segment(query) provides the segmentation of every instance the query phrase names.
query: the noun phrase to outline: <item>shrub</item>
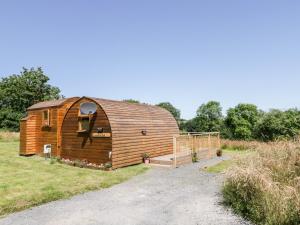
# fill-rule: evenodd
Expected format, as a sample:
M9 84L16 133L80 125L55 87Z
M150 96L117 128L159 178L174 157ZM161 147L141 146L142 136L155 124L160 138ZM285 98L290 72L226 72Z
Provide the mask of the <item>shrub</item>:
M110 162L108 162L104 164L104 168L107 169L113 168L112 167L112 163Z
M150 158L150 154L146 152L142 154L142 158L145 159L149 159Z
M219 157L221 157L223 153L222 150L223 149L219 149L216 151L216 155Z
M194 163L199 161L198 156L196 152L193 152L192 155L192 162Z
M237 165L227 172L227 178L224 184L223 190L224 202L231 207L237 212L257 224L284 225L300 224L300 148L299 144L280 142L282 143L276 143L262 144L257 146L257 154L254 154L238 161Z

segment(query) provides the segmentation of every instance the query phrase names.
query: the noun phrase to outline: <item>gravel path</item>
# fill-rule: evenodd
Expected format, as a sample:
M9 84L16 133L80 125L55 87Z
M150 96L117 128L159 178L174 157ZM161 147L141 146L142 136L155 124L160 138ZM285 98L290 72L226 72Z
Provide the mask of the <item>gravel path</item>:
M154 168L142 175L136 177L124 183L114 186L110 188L75 196L67 200L56 201L34 208L10 215L0 221L0 225L98 225L102 224L143 225L163 225L167 224L190 225L221 225L230 225L249 224L220 205L221 197L219 193L221 182L221 176L207 173L198 169L219 162L223 158L216 158L208 161L202 161L198 163L180 167L176 169L160 168Z

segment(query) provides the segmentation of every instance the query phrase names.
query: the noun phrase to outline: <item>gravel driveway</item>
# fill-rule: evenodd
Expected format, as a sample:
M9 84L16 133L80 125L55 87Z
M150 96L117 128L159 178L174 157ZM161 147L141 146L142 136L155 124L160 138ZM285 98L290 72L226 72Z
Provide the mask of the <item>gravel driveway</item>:
M154 168L142 175L136 177L124 183L103 190L91 192L73 197L67 200L56 201L34 208L10 215L0 221L0 225L16 224L37 225L98 225L102 224L143 225L163 225L167 224L190 225L197 224L214 225L227 225L249 224L220 205L221 197L219 193L222 178L218 175L210 174L199 170L199 168L217 163L222 158L216 158L211 160L201 162L181 167L176 169L160 168Z

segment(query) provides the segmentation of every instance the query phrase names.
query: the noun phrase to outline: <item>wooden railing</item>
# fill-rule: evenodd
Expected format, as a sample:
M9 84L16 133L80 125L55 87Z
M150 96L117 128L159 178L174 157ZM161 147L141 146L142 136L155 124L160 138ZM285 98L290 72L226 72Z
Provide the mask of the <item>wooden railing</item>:
M207 159L211 158L216 155L216 151L221 148L220 137L219 132L208 132L210 133L204 132L206 133L183 133L178 136L174 136L173 141L173 166L176 167L180 165L192 162L193 155L199 159Z

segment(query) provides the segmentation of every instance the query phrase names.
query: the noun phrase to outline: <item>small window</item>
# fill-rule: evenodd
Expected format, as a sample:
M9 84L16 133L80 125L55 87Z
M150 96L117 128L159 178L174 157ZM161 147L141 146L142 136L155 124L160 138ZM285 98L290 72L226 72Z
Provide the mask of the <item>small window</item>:
M78 131L81 132L88 132L90 128L90 122L89 118L87 118L83 117L85 118L80 118L79 123L79 127Z
M85 102L85 103L80 104L80 107L78 111L78 131L76 132L82 132L82 133L90 131L91 121L93 118L96 111L96 105L93 103L89 102Z
M42 125L45 126L50 126L50 110L44 110L42 113Z

